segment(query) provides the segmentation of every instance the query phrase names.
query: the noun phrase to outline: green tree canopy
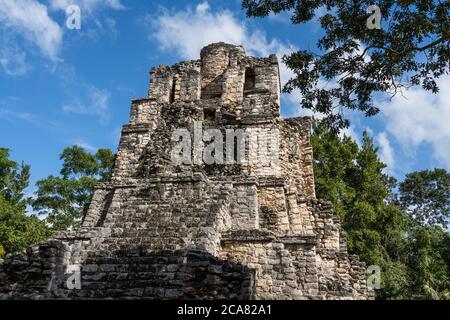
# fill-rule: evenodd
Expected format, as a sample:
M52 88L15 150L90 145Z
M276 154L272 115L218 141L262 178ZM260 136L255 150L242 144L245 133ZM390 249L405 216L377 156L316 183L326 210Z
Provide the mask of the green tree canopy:
M418 224L431 226L436 224L446 228L448 219L450 215L450 174L446 170L437 168L432 171L428 170L410 173L406 175L406 179L400 184L400 200L403 208Z
M450 266L449 253L450 235L438 227L424 227L421 226L410 229L408 245L405 251L405 260L411 275L408 285L412 298L427 299L431 299L435 300L442 299L450 299L450 295L449 291L450 285L450 274L449 270Z
M16 204L24 207L26 204L26 199L24 195L24 191L29 184L30 170L30 166L23 164L20 166L14 161L9 159L9 149L4 148L0 148L0 192L4 198L6 200Z
M349 237L348 242L350 251L358 254L371 264L380 264L383 259L383 253L386 249L382 248L392 237L401 238L401 233L406 223L401 211L394 200L387 201L391 198L396 198L392 195L395 179L386 175L383 171L385 165L380 160L377 154L377 149L368 134L364 131L362 144L360 148L349 136L340 137L325 126L316 122L313 130L312 141L314 153L314 167L317 197L332 201L335 209L341 218L341 222Z
M40 220L34 215L26 215L26 207L28 200L25 194L25 189L29 186L30 166L22 164L21 166L9 158L9 150L4 148L0 148L0 258L6 254L15 251L20 251L26 248L26 246L39 242L45 239L49 236L49 231L44 222Z
M284 92L301 91L301 107L325 114L323 122L333 129L347 127L349 122L344 113L345 109L362 111L367 117L379 113L380 105L373 100L375 93L397 94L402 88L413 85L420 85L427 90L436 93L439 89L435 80L449 71L449 55L450 19L448 13L450 9L450 1L418 0L399 1L383 0L376 1L370 0L353 1L339 0L243 0L243 7L249 17L263 17L273 13L288 12L291 16L291 23L302 24L317 18L325 34L317 42L318 51L302 50L283 57L286 64L296 75L284 85ZM382 23L380 29L369 29L366 24L369 17L368 8L372 5L377 5L381 12ZM332 84L327 86L323 83Z
M401 184L404 192L397 192L398 185L396 180L384 173L385 164L381 162L377 154L377 148L367 133L363 133L361 147L348 136L341 137L324 125L314 122L312 141L314 153L314 168L317 197L332 201L335 210L340 216L342 225L347 234L349 251L358 255L368 265L378 265L382 271L382 289L376 291L378 299L442 299L448 296L450 268L450 235L437 226L433 227L423 226L415 222L414 218L406 212L398 199L405 198L406 185L408 190L427 189L429 184L436 186L436 176L420 172L412 172ZM426 198L428 206L441 208L442 197L435 194ZM417 181L412 178L417 176L430 178ZM438 175L441 179L445 174L441 171Z
M39 220L35 215L27 215L21 206L18 206L8 201L0 194L0 258L7 253L24 250L29 245L34 244L47 239L50 234L50 232L44 221Z
M64 149L59 158L63 161L60 177L51 176L37 182L38 189L32 204L33 208L43 215L47 215L46 220L51 226L53 230L66 230L66 229L79 226L88 209L96 183L109 179L114 161L114 154L108 149L100 149L94 154L89 153L85 149L78 146L73 146Z

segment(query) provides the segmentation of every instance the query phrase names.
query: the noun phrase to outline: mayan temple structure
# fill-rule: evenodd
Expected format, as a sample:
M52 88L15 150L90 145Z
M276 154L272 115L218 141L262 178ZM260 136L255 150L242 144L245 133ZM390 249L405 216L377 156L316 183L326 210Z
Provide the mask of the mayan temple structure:
M199 60L181 62L169 67L162 65L151 69L148 97L132 100L129 123L123 127L112 177L109 182L97 185L90 207L79 229L58 233L46 242L28 247L27 252L10 254L0 265L0 299L87 299L91 298L150 299L371 299L374 293L366 287L366 267L357 257L348 254L345 235L330 203L316 199L313 170L313 152L310 142L311 119L305 117L284 119L280 118L280 80L278 60L274 54L263 59L247 56L243 47L216 42L203 48ZM201 158L211 141L220 142L225 156L217 149L210 153L216 162L210 163ZM187 154L184 148L173 151L182 142L184 133L184 141L192 147Z

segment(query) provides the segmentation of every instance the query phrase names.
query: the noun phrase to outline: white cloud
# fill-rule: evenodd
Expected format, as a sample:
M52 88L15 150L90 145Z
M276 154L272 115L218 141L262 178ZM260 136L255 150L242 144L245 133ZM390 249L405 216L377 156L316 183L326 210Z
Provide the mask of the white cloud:
M84 12L88 14L92 14L99 9L103 7L110 8L116 10L121 10L125 8L122 4L120 0L49 0L51 10L61 10L65 11L68 6L73 5L78 5L83 13Z
M53 128L57 127L57 124L53 122L46 117L42 117L40 114L31 113L27 111L22 111L27 108L23 100L16 97L11 96L0 100L0 119L14 124L18 122L25 122L46 129Z
M424 143L431 146L434 158L440 163L450 169L450 75L446 75L439 79L438 83L440 90L439 94L434 94L421 88L415 87L403 93L404 96L400 95L395 96L388 104L383 107L383 116L386 121L386 129L402 146L406 152L413 153Z
M116 21L112 18L104 14L104 9L119 10L123 10L125 7L120 0L48 0L49 4L49 9L53 11L60 11L65 12L68 7L72 5L77 5L80 9L81 29L76 31L77 36L88 38L90 40L95 40L104 35L109 35L114 38L117 36L118 32L116 28Z
M70 103L63 106L63 111L70 113L78 114L83 115L98 116L99 120L102 125L106 125L110 120L110 115L108 105L111 94L108 90L102 90L92 85L86 85L85 91L87 92L87 96L82 99L79 97L75 98L73 102Z
M250 30L243 21L238 20L230 11L224 10L213 12L207 1L199 4L194 8L188 7L184 10L173 12L166 9L162 10L158 15L147 17L148 23L153 27L151 38L157 40L162 50L175 52L185 59L198 59L201 48L211 43L223 41L224 42L244 46L249 54L261 56L266 56L273 53L277 54L280 59L282 55L296 49L291 46L276 39L268 41L264 32L258 29ZM282 81L287 81L290 75L286 67L281 67L281 71Z
M90 152L96 152L99 148L81 139L77 139L79 140L75 140L72 144L76 145L85 149Z
M16 119L32 123L38 123L40 118L36 115L26 112L19 112L12 110L4 108L0 108L0 119L3 119L12 122Z
M18 33L25 39L38 47L43 54L52 61L57 61L62 41L62 37L63 33L60 27L48 14L46 6L35 0L0 0L0 24L10 32Z
M246 31L243 25L227 10L215 13L211 12L208 2L204 2L199 4L193 9L189 7L184 10L176 12L171 12L164 10L156 16L147 17L154 29L152 36L159 42L160 46L163 50L175 50L182 58L189 59L197 59L201 48L210 43L222 41L235 44L243 44L247 37Z
M293 12L291 11L283 11L281 12L276 14L272 12L271 11L267 17L268 20L276 23L291 24L291 18L293 14Z
M27 72L29 68L25 59L27 55L23 51L31 52L34 47L38 48L42 55L54 63L61 61L60 55L63 42L63 38L64 30L63 25L59 25L49 14L49 10L53 14L57 11L65 11L68 6L74 4L80 6L82 13L82 21L95 21L86 30L85 34L91 37L97 36L100 30L104 30L114 35L118 32L115 29L115 22L112 18L99 19L96 14L100 9L107 8L114 10L121 10L125 8L122 4L120 0L0 0L0 47L7 48L0 51L0 64L6 73L10 75L21 75ZM18 44L22 47L20 50ZM31 49L27 47L31 45Z
M111 95L110 91L106 89L102 89L84 79L79 75L73 66L67 65L60 65L58 68L58 76L59 74L61 84L68 98L66 102L62 104L62 110L67 113L74 114L98 117L101 125L105 125L109 123L111 116L109 108L109 103Z
M55 123L43 118L39 115L23 111L16 110L12 108L7 108L0 106L0 118L11 123L16 123L17 121L22 122L26 122L39 127L45 128L56 127Z
M4 70L6 74L14 76L24 75L28 70L29 68L26 62L26 56L25 52L21 50L17 47L10 46L0 49L0 65Z
M395 167L395 165L394 152L390 142L386 133L387 132L382 132L377 135L376 139L377 143L378 144L380 149L379 152L380 160L387 165L387 171L392 173Z

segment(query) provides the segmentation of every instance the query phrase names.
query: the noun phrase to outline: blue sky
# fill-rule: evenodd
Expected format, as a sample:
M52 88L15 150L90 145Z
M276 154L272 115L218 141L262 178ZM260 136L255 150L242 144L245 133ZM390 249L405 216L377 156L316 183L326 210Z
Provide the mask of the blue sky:
M291 25L287 15L273 16L263 19L247 19L241 9L240 0L222 1L208 1L68 0L0 0L0 146L10 148L13 160L29 163L32 169L30 193L35 182L51 174L58 174L60 167L59 155L64 147L77 144L91 151L104 146L116 151L122 125L128 122L130 99L146 96L150 67L198 57L200 48L212 42L222 41L244 45L250 55L264 56L274 52L279 56L297 49L313 48L322 31L316 21L303 25ZM415 87L392 100L383 100L382 111L377 117L368 119L359 114L349 114L353 125L346 133L359 140L363 130L368 130L380 148L380 156L388 165L387 171L401 179L406 172L437 167L450 169L450 76L440 79L441 91L437 96ZM76 3L81 9L81 30L68 30L65 25L65 8ZM292 116L306 114L298 106L298 93L282 96L282 116ZM281 65L283 83L289 78L290 71Z

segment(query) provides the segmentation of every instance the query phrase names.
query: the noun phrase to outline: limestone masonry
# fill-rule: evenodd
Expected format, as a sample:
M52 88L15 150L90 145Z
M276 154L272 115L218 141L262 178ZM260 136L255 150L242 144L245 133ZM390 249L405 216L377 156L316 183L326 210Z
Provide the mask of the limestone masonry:
M370 299L374 295L366 286L364 264L347 252L345 236L330 203L315 199L313 167L313 153L310 143L310 118L280 119L280 81L278 60L275 55L264 58L247 57L243 47L216 42L202 49L200 60L182 62L169 67L163 65L152 69L148 97L132 101L130 121L123 129L111 181L97 185L89 210L80 229L56 234L50 241L29 247L26 253L11 253L0 265L0 299L77 299L100 298L167 299ZM192 129L196 121L202 122L203 130L214 128L224 132L228 129L242 129L253 138L245 148L245 156L239 164L174 164L170 157L173 144L171 135L178 128ZM251 150L276 154L277 161L261 162L248 160Z

